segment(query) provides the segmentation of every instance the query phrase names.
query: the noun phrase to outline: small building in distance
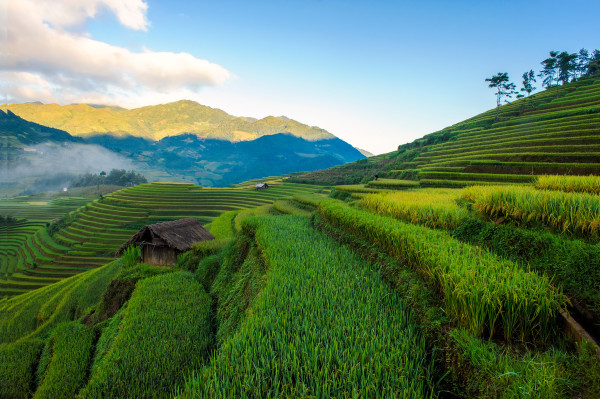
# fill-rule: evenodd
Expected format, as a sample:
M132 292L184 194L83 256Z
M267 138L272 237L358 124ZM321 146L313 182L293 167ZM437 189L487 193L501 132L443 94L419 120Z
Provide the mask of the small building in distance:
M179 254L188 250L196 242L211 240L215 238L212 234L201 225L199 221L194 218L186 218L173 221L147 225L143 227L122 246L117 253L118 257L131 245L136 245L141 247L141 262L159 266L174 265Z
M255 187L256 190L268 189L269 187L268 183L260 182L256 184Z

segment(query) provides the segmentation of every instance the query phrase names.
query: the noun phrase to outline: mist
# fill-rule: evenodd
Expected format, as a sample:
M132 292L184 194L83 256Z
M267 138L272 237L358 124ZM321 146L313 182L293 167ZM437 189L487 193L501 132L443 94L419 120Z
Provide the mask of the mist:
M9 168L3 172L0 178L1 185L15 185L22 189L22 193L30 194L47 191L58 190L68 186L74 177L87 172L97 174L104 170L108 173L111 169L134 169L133 163L128 159L105 148L97 145L73 143L60 144L48 142L25 148L16 161L10 164Z

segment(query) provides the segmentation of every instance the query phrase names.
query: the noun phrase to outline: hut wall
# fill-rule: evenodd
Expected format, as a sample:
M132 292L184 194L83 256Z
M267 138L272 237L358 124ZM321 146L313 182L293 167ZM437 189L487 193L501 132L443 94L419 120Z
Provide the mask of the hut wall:
M171 266L175 264L177 260L177 250L167 247L161 247L150 245L144 245L142 251L142 262L157 266Z

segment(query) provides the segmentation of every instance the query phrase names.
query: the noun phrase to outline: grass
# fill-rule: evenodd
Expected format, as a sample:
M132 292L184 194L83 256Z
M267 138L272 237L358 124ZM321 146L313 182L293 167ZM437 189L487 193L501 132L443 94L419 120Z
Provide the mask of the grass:
M266 285L235 335L226 340L207 366L188 377L181 397L386 397L427 398L433 396L430 370L424 341L407 305L394 294L363 261L325 235L315 232L305 218L282 216L248 220L246 229L254 231L256 241L269 270Z

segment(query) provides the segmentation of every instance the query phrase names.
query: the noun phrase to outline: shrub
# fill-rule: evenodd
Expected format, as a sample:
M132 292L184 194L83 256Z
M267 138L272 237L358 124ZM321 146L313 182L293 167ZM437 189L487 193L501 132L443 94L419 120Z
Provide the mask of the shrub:
M136 265L139 261L141 257L141 248L135 245L131 245L124 250L121 259L125 268L130 268Z

